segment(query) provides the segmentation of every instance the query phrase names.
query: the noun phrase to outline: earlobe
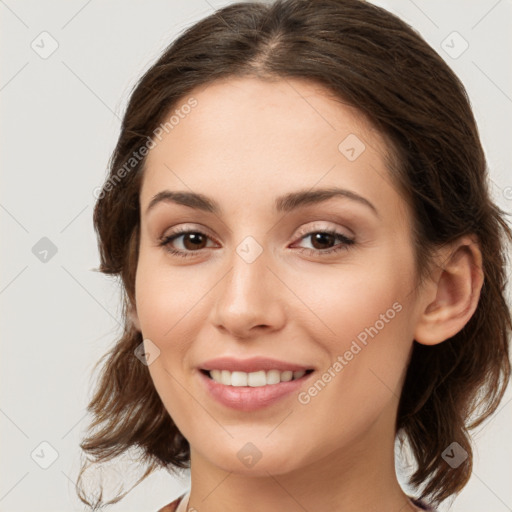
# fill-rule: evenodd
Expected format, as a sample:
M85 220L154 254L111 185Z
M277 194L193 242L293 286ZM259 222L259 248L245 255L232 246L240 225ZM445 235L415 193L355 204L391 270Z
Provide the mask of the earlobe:
M136 329L140 332L141 331L140 324L136 308L134 305L130 304L130 305L128 309L128 317L131 322Z
M483 284L482 257L477 243L473 238L464 237L443 250L440 255L442 263L435 273L435 279L431 280L424 292L425 301L415 331L415 340L419 343L427 345L434 345L442 342L458 333L468 322L476 310Z

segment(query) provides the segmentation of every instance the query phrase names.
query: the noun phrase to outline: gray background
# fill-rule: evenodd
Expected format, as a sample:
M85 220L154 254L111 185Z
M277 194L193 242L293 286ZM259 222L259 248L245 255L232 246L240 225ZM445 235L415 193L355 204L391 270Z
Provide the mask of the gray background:
M0 0L1 46L0 82L2 185L0 193L1 253L0 298L2 327L0 369L0 511L60 511L84 510L73 490L79 463L78 443L86 423L85 407L91 396L92 366L112 345L120 331L120 307L117 283L92 270L99 262L92 224L93 190L102 183L132 85L180 30L229 2L206 0L168 1L82 1ZM476 115L491 171L494 198L507 212L512 209L511 139L512 125L512 71L510 66L512 6L511 0L463 1L391 0L374 2L394 12L418 30L458 74L466 86ZM509 435L512 416L512 394L509 389L497 415L477 433L474 476L449 510L463 512L512 511L512 442ZM180 481L163 470L150 477L111 511L155 511L189 486L186 473Z

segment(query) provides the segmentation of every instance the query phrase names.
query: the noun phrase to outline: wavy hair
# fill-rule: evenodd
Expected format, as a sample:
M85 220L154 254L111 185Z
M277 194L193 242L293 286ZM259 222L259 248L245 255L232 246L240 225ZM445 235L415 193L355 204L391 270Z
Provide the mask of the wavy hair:
M137 447L146 472L137 484L157 468L172 470L190 467L189 442L181 435L156 392L148 370L133 354L143 339L127 317L128 308L136 303L134 286L139 244L139 195L145 158L134 160L172 110L198 86L229 77L255 77L268 80L303 78L324 86L341 101L358 109L388 142L390 175L412 208L417 268L420 279L428 275L435 249L469 233L476 236L482 253L484 282L476 311L464 328L449 340L434 346L414 345L399 403L396 425L396 438L409 444L417 467L408 482L422 492L419 496L435 505L459 492L471 477L473 456L469 431L479 425L497 409L510 379L509 344L512 322L505 292L508 249L512 236L503 211L492 201L488 186L488 170L476 123L465 88L451 69L414 29L388 11L361 0L278 0L272 3L236 3L221 9L182 32L134 86L122 123L119 138L110 160L109 173L95 206L93 218L100 252L100 272L119 277L122 283L124 332L101 361L101 373L88 409L94 418L80 446L90 459L82 467L76 484L80 500L96 509L103 506L102 493L93 500L84 492L82 477L88 464L100 464ZM469 455L464 463L453 469L440 456L450 443L457 442ZM126 493L107 502L118 502Z

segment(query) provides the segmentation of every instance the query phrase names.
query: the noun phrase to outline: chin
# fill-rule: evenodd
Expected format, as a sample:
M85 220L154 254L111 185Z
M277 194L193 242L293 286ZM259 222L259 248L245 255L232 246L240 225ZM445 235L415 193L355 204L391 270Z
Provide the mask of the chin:
M281 446L281 449L277 450L270 443L258 442L253 443L249 441L242 443L232 440L235 447L227 447L213 451L211 449L211 445L207 447L206 457L210 463L227 472L246 476L263 477L268 477L269 474L276 475L290 472L297 469L298 463L297 459L290 459L290 450L285 446Z

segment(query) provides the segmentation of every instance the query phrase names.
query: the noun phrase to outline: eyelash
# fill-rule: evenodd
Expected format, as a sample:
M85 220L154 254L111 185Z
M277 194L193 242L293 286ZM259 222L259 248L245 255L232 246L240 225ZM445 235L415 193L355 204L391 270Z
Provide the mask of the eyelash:
M311 256L326 255L331 255L339 252L348 250L350 246L355 244L355 240L349 238L339 232L327 229L318 230L311 231L301 236L299 240L303 240L314 234L318 234L319 233L331 235L342 242L342 244L329 249L324 250L305 248L298 248L301 253L305 252ZM194 251L184 251L171 248L169 244L176 239L186 234L199 234L204 236L210 238L207 234L199 230L192 230L184 228L178 228L177 230L169 235L160 238L158 245L165 248L166 251L173 255L184 258L192 257L202 250Z

